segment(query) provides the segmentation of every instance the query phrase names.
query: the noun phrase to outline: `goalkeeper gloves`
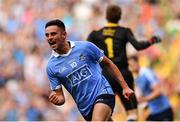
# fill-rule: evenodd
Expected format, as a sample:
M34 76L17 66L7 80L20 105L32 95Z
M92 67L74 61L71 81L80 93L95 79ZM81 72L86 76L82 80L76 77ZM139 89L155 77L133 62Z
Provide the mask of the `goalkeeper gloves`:
M149 41L151 44L160 43L161 42L161 38L158 36L152 36Z

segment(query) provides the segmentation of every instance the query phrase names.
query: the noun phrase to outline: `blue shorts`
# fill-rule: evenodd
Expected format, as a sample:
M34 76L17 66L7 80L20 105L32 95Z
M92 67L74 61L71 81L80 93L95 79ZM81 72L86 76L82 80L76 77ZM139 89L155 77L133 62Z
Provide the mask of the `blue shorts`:
M112 113L115 105L115 96L111 94L103 94L101 95L100 95L96 98L95 103L94 103L92 108L90 112L87 116L83 116L86 121L91 121L92 119L92 115L94 107L95 104L98 103L103 103L109 106L112 110Z
M146 120L149 121L173 121L173 115L174 117L172 108L169 108L160 113L151 115L151 113Z

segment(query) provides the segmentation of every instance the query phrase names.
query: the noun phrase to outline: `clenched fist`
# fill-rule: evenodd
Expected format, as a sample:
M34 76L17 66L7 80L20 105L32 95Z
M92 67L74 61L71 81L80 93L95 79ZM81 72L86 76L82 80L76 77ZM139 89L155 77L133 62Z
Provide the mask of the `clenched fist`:
M123 89L123 95L128 101L131 97L132 96L134 95L134 91L129 88L130 87L126 87L124 88Z
M60 105L64 104L65 100L65 99L63 95L57 92L54 91L53 90L49 96L49 101L55 105Z

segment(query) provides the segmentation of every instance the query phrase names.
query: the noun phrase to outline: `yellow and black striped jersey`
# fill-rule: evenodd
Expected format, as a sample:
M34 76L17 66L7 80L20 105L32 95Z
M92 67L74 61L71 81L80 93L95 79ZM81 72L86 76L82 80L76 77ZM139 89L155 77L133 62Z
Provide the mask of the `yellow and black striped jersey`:
M132 32L129 28L122 27L117 24L109 23L104 27L99 30L91 32L88 37L87 40L93 43L101 49L104 50L105 55L111 59L120 69L123 68L128 68L126 46L127 42L129 42L136 48L134 49L140 50L144 49L150 46L151 45L149 41L137 41Z

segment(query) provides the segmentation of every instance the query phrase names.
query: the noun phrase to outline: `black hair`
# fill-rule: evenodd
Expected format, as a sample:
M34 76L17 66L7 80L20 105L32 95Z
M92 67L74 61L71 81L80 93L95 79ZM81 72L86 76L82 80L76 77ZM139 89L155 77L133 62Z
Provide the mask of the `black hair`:
M117 5L109 5L108 7L107 5L106 14L106 18L108 22L117 23L119 23L117 22L121 19L121 15L122 13L121 8Z
M64 24L61 20L57 19L53 19L55 20L51 20L46 23L45 28L47 28L49 26L55 25L64 30L65 32L65 25Z

